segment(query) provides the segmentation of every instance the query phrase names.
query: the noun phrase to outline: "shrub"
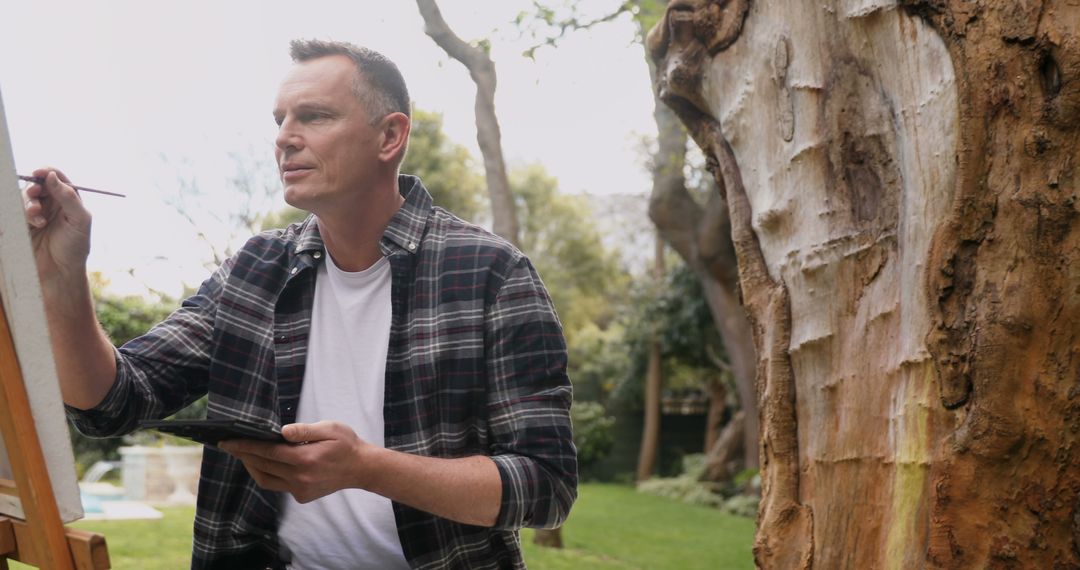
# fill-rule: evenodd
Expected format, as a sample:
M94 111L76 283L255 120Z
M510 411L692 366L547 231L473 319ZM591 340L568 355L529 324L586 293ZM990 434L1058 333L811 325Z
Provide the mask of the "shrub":
M578 452L579 469L594 463L610 453L615 443L614 432L615 418L607 415L603 406L596 402L581 401L573 403L571 411L574 433L573 439Z
M684 503L714 508L736 515L751 517L756 516L760 497L736 492L725 497L724 492L726 488L730 491L731 487L708 482L700 481L705 469L705 454L691 454L683 458L683 473L675 477L663 478L654 478L638 483L637 490L644 493L670 498ZM746 478L745 483L757 476L756 471L741 474Z

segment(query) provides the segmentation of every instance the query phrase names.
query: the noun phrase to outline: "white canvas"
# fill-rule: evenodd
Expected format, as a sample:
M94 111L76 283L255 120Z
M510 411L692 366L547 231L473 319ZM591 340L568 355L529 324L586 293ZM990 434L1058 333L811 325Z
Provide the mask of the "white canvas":
M82 518L83 514L79 493L72 450L44 313L41 290L37 275L12 152L2 100L0 95L0 294L9 322L27 390L38 436L45 454L48 470L62 520L66 523ZM25 519L19 500L0 494L0 513ZM0 439L0 477L11 479L11 470L7 452Z

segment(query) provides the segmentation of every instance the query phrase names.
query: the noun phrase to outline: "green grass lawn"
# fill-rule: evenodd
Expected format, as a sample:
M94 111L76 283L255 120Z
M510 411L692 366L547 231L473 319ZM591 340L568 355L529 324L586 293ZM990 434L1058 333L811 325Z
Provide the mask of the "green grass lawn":
M585 484L580 487L579 497L563 530L564 550L556 550L536 547L532 543L533 530L526 529L522 533L526 561L531 569L549 570L595 568L681 569L733 570L754 568L751 551L754 528L754 520L728 515L714 509L686 505L667 499L635 492L631 487L605 484Z
M563 530L565 548L560 551L533 546L531 529L521 532L526 561L532 570L591 569L699 569L720 570L753 568L751 546L754 524L750 519L728 515L712 509L685 505L663 498L637 493L630 487L604 484L583 484L575 507ZM83 521L73 526L102 533L106 536L113 568L120 570L175 570L189 567L193 508L163 509L165 518L154 521ZM14 563L12 568L28 568Z

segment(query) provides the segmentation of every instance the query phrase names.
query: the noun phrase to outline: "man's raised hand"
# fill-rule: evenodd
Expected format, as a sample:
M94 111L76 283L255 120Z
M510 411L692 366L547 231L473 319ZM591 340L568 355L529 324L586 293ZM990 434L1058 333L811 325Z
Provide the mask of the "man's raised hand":
M44 286L54 279L85 279L86 263L90 248L91 216L67 177L59 170L49 167L35 169L32 175L45 179L43 184L33 183L23 190L24 207L39 275Z

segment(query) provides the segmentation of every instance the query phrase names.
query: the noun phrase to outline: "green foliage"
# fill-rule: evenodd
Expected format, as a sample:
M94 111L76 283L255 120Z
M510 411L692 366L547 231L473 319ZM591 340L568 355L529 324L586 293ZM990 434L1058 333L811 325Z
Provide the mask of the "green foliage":
M178 305L176 300L166 297L156 301L137 296L118 296L106 293L107 281L96 273L90 275L91 287L95 300L95 308L99 321L112 342L118 346L144 333L171 313Z
M638 24L642 40L655 25L659 23L666 10L666 2L659 0L633 0L636 9L633 12L635 21Z
M656 21L660 18L655 13L663 14L664 4L658 0L610 0L603 2L596 1L587 3L574 0L563 0L559 2L548 2L534 1L532 11L521 11L512 22L522 35L528 35L536 44L522 52L523 57L535 59L536 51L545 46L557 47L560 41L571 33L590 29L599 25L611 22L628 13L635 19L640 30L643 23ZM648 32L648 26L643 31Z
M758 469L753 468L749 468L741 471L733 477L732 482L736 487L744 487L752 483L755 478L760 476Z
M574 433L574 441L578 454L579 469L583 469L608 455L615 444L614 431L615 418L607 415L603 406L599 403L578 400L573 402L571 411Z
M401 167L401 172L419 176L431 194L435 204L466 220L475 222L479 219L482 209L486 207L486 189L483 177L476 162L465 147L448 139L443 131L443 120L441 114L416 109L412 116L412 126L408 151Z
M705 469L705 456L701 454L694 454L683 457L683 473L675 477L662 478L656 477L642 482L637 485L637 491L669 498L690 504L715 508L722 506L724 498L713 485L701 482L700 479Z
M737 494L726 499L720 509L724 512L733 515L745 517L753 519L757 516L761 498L755 495Z
M629 302L618 318L625 331L621 341L623 353L627 355L626 365L613 393L616 403L623 406L638 407L643 399L643 387L649 342L655 334L660 339L665 389L673 390L698 388L721 375L716 363L725 359L725 352L698 278L689 267L681 263L670 269L662 281L637 283L631 293Z
M655 478L639 483L636 488L640 492L665 497L689 504L719 509L730 514L749 517L755 517L760 497L750 494L744 494L738 488L700 481L706 469L705 454L692 454L683 457L683 473L675 477Z
M559 194L556 180L538 164L512 170L510 174L511 191L515 198L522 230L521 247L536 266L554 302L569 343L575 342L577 334L591 323L604 328L615 316L615 305L610 301L623 297L629 285L629 276L620 265L618 255L604 246L599 233L589 222L589 206L583 197Z
M605 329L593 324L588 324L576 332L568 346L571 378L573 379L575 399L604 402L620 380L625 376L628 365L622 342L623 328L617 323L612 323Z

